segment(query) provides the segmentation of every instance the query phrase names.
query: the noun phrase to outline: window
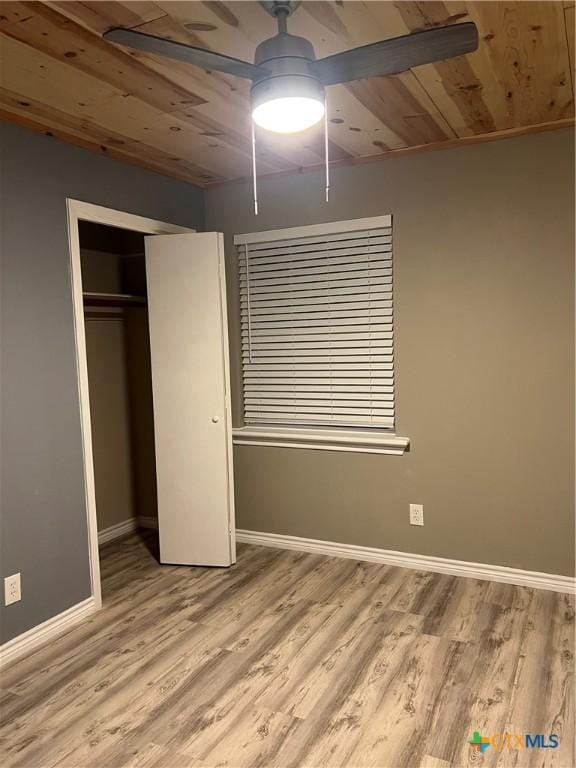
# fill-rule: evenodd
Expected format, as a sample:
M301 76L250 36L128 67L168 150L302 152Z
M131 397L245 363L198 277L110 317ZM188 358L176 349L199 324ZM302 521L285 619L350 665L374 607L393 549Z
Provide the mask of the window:
M242 235L235 237L240 277L242 361L245 424L249 427L363 430L394 431L393 296L392 216L373 218Z

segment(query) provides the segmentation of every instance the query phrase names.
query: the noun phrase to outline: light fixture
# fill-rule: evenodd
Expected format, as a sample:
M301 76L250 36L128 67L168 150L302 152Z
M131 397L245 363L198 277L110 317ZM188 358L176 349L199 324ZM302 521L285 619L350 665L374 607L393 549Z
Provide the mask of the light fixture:
M306 129L314 125L321 120L324 115L324 103L313 98L301 96L286 96L265 101L254 108L252 114L254 122L260 127L273 132L282 133L295 133Z
M253 84L251 90L252 118L257 125L267 130L280 133L292 133L304 130L319 122L325 114L325 91L318 79L309 72L308 64L313 53L309 41L286 34L275 39L275 45L281 55L270 60L269 40L257 47L256 62L262 57L271 71L267 76L257 80Z

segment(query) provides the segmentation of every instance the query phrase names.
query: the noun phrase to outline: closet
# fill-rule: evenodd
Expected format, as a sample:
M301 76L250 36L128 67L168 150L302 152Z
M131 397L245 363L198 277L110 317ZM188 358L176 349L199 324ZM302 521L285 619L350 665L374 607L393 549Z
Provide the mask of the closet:
M88 518L90 531L98 530L98 539L104 541L141 526L154 527L157 520L160 562L170 564L228 566L235 562L235 541L228 343L223 236L219 233L173 232L177 226L69 200L72 276L78 356ZM113 224L118 220L134 222L134 231Z
M79 229L90 406L98 531L103 540L133 530L142 524L152 527L157 523L157 500L151 372L144 243L144 236L139 233L88 222L80 222Z

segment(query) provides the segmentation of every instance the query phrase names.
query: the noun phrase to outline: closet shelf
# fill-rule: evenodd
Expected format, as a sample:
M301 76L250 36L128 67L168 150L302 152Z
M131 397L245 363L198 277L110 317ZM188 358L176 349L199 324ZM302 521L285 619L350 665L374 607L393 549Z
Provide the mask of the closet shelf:
M83 292L83 301L85 306L141 306L146 305L147 301L145 296L140 296L129 294L99 293L94 292Z

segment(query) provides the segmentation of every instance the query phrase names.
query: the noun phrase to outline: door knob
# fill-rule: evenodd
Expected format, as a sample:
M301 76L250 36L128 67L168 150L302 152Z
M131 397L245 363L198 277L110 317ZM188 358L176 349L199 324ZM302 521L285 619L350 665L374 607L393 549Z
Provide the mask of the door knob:
M213 415L211 419L213 423L218 423L219 421L219 417L217 415Z

